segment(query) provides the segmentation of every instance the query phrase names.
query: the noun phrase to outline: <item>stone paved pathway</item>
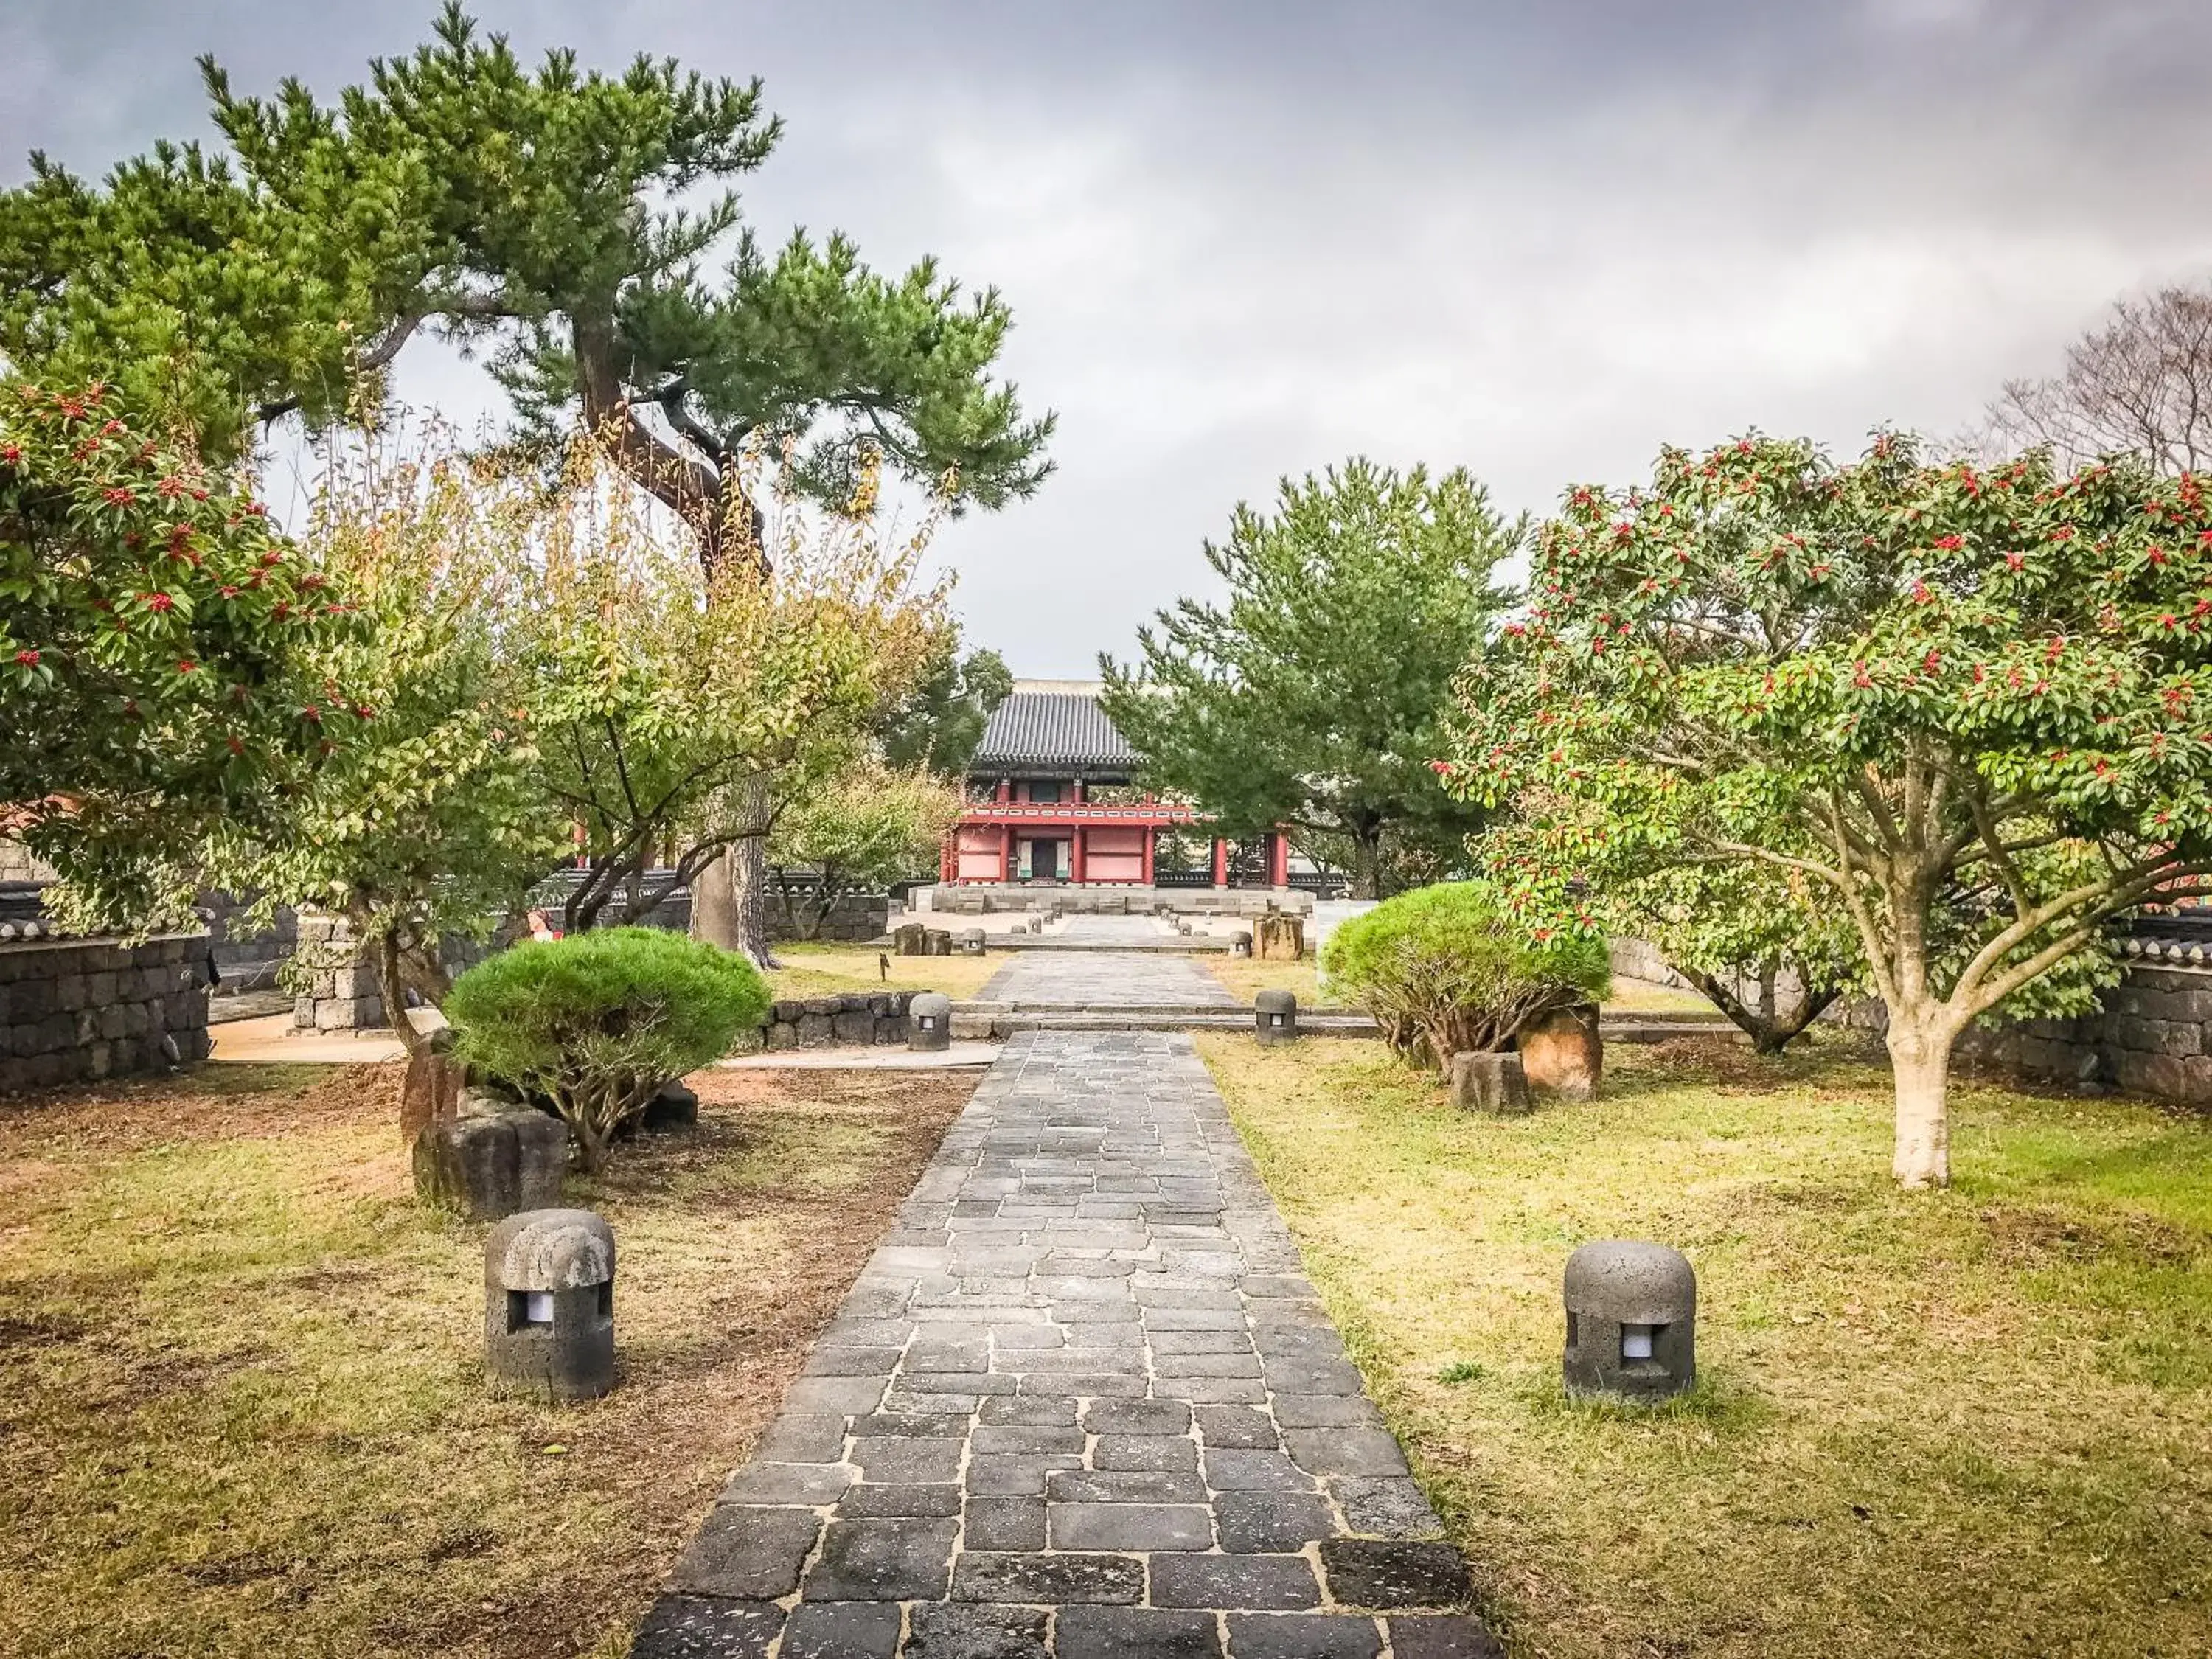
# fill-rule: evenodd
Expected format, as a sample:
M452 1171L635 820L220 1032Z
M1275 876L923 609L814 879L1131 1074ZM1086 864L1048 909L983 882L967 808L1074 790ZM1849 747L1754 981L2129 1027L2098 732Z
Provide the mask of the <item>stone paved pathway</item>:
M1232 1008L1239 1006L1223 983L1192 957L1174 954L1101 951L1085 953L1030 951L1018 953L985 984L978 997L982 1000L1089 1006L1176 1006L1198 1005Z
M866 1269L746 1467L728 1484L636 1639L634 1659L1459 1659L1497 1651L1480 1624L1453 1611L1466 1595L1465 1571L1362 1388L1187 1036L1028 1033L1008 1042Z

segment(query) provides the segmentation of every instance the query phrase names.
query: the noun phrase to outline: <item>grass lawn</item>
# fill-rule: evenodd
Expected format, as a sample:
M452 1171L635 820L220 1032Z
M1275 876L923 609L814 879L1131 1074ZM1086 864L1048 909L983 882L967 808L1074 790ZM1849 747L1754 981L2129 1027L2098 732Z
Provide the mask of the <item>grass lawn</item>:
M1240 1000L1249 1004L1259 989L1285 989L1294 994L1301 1007L1337 1008L1344 1005L1319 989L1316 963L1310 956L1297 962L1266 961L1221 953L1198 957ZM1613 1012L1717 1015L1713 1004L1697 993L1618 977L1605 1007Z
M898 957L879 947L866 945L778 943L774 950L785 966L769 974L770 981L779 997L797 998L886 988L935 990L956 1000L972 998L989 977L1010 960L1007 952L993 953L983 957Z
M2189 1656L2212 1653L2212 1125L2138 1102L2036 1097L1990 1085L1954 1085L1954 1188L1907 1195L1890 1184L1887 1074L1841 1046L1776 1064L1705 1038L1609 1054L1606 1097L1502 1121L1452 1112L1437 1086L1364 1043L1321 1041L1265 1051L1243 1036L1206 1036L1199 1042L1346 1338L1476 1571L1486 1604L1516 1656ZM1565 1404L1559 1383L1560 1267L1575 1244L1607 1236L1650 1237L1682 1248L1699 1270L1699 1388L1689 1400L1650 1413Z
M623 1382L605 1401L557 1410L489 1399L481 1386L482 1228L419 1207L394 1131L398 1067L210 1066L183 1079L60 1094L0 1108L0 1654L94 1659L437 1654L521 1659L623 1652L629 1628L727 1473L738 1464L974 1081L955 1073L708 1072L692 1079L705 1098L700 1130L624 1147L601 1182L571 1178L570 1199L606 1214L619 1241L617 1321Z

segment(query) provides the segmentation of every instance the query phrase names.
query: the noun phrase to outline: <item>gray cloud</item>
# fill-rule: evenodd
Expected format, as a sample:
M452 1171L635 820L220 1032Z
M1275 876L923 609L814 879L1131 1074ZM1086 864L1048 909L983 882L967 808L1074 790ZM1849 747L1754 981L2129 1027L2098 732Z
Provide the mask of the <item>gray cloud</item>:
M1870 0L1856 6L1317 4L798 8L659 3L485 6L526 52L567 41L602 64L647 49L716 73L763 76L790 136L746 196L763 229L845 228L881 266L936 251L954 273L1005 289L1018 318L1008 366L1033 401L1060 410L1060 472L1035 502L952 526L940 538L972 633L1032 673L1083 672L1097 649L1126 653L1136 623L1206 577L1197 550L1237 501L1350 453L1474 468L1508 507L1543 509L1569 480L1638 476L1662 441L1703 441L1753 424L1850 447L1876 422L1956 430L2005 375L2042 369L2117 292L2212 270L2212 123L2193 82L2212 48L2212 9L2164 1ZM178 8L121 3L11 7L17 63L0 117L0 177L34 143L89 172L161 135L204 131L191 53L212 48L250 88L295 72L327 93L419 38L426 14L266 3ZM405 392L470 413L487 401L466 366L422 357L408 362Z

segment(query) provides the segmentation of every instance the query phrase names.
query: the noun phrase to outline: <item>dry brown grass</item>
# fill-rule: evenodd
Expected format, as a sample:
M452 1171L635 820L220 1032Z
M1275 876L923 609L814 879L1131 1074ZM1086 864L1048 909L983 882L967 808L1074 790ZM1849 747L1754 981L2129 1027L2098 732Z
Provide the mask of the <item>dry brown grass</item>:
M776 952L784 965L769 975L776 996L795 998L883 989L935 990L956 1000L973 998L989 977L1009 961L1009 953L998 952L981 957L899 957L877 946L835 944L778 944Z
M463 1655L501 1659L615 1651L726 1474L741 1462L820 1328L974 1083L960 1074L743 1071L702 1073L701 1130L626 1147L601 1182L572 1182L571 1199L605 1213L618 1236L622 1387L603 1401L562 1411L489 1400L479 1385L482 1229L418 1206L393 1133L395 1068L214 1068L185 1080L56 1096L0 1110L0 1507L12 1522L0 1534L0 1651L21 1656Z
M1887 1073L1838 1048L1771 1064L1717 1041L1612 1053L1607 1098L1505 1121L1452 1113L1435 1085L1365 1045L1311 1041L1287 1051L1212 1036L1200 1042L1353 1352L1478 1571L1487 1606L1522 1659L1645 1656L2194 1656L2212 1652L2212 1127L2148 1105L1960 1084L1954 1097L1956 1185L1942 1194L1905 1195L1889 1182ZM1687 1401L1651 1414L1568 1406L1558 1385L1559 1267L1577 1243L1626 1234L1682 1247L1700 1272L1700 1388Z

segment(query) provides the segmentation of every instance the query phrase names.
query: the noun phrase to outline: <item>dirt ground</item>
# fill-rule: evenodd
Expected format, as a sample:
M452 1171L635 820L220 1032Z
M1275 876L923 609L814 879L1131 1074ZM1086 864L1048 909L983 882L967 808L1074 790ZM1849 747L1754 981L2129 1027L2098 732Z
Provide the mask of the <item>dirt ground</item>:
M106 1659L258 1655L457 1654L500 1659L619 1653L660 1577L758 1431L976 1079L972 1073L706 1072L691 1079L703 1098L698 1131L631 1143L598 1182L571 1177L568 1200L605 1214L616 1232L621 1386L605 1401L562 1410L491 1400L481 1387L482 1228L418 1206L395 1130L398 1067L215 1066L181 1079L72 1091L0 1106L0 1653Z

